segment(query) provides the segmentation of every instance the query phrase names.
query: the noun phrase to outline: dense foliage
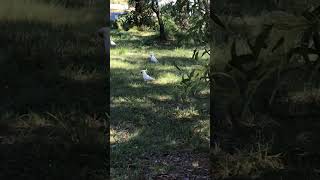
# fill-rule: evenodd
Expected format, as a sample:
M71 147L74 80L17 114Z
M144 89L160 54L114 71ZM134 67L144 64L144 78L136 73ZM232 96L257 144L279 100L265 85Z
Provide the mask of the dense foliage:
M319 161L313 158L319 158L319 146L315 145L319 140L318 126L315 121L320 115L315 109L319 109L319 80L320 54L319 15L320 6L305 10L299 9L299 15L294 15L289 11L278 14L276 18L271 19L272 13L264 18L254 16L249 23L247 17L223 25L229 37L225 45L221 46L225 53L220 54L216 53L212 56L214 70L210 75L213 86L211 91L213 110L212 146L212 164L214 164L214 176L219 178L234 177L243 177L250 179L257 177L263 179L267 177L288 179L292 179L292 174L299 179L318 179L319 175L316 171L319 167ZM256 29L252 28L245 32L241 31L249 26L258 26ZM221 25L222 20L216 16L215 22Z
M171 3L161 6L157 5L157 1L144 1L138 0L136 1L129 1L130 5L135 7L135 11L126 14L121 16L117 21L118 27L127 30L135 26L139 27L141 29L146 29L147 26L150 29L159 30L160 34L163 33L165 34L165 39L176 40L184 45L189 44L203 45L207 42L205 37L208 35L208 29L209 5L207 0L193 2L189 1L184 1L180 0L175 3ZM159 9L159 12L156 10Z

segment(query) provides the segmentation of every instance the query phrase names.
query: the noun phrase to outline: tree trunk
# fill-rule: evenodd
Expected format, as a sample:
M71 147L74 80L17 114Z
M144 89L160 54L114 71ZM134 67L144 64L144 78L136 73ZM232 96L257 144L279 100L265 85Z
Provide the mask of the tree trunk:
M143 15L144 0L135 0L135 16L133 17L135 17L134 21L135 19L135 24L139 27L141 27L143 23L142 19Z
M163 40L167 40L166 33L165 34L165 29L163 21L160 15L161 14L157 14L158 22L159 22L160 32L160 39Z
M158 4L158 0L152 0L152 6L151 4L152 9L156 14L158 21L160 29L160 40L166 41L167 39L167 37L165 31L165 27L163 21L161 17L160 9Z

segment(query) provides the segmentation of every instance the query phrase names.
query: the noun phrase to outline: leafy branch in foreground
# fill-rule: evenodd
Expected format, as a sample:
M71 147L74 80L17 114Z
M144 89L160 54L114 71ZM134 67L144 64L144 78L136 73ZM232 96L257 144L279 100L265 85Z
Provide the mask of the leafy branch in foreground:
M183 92L181 95L182 99L184 100L188 99L186 98L191 95L195 96L204 88L208 86L208 73L206 66L203 68L187 70L180 67L174 62L173 64L175 67L179 72L181 76L181 82L180 84L183 90Z
M312 23L309 23L303 32L300 44L298 47L294 47L287 52L286 53L286 58L275 61L264 61L262 57L260 57L262 50L268 51L269 54L273 53L285 43L285 37L280 37L272 47L269 42L268 44L274 25L272 24L264 24L262 30L256 37L253 43L246 37L247 44L251 51L250 53L238 55L236 48L236 40L233 41L230 51L231 57L225 68L225 71L219 74L215 73L211 75L215 86L224 85L215 83L214 79L223 74L227 81L232 80L233 84L238 84L240 94L234 98L241 102L237 110L233 112L227 112L230 114L235 114L231 117L242 117L237 120L233 120L233 122L245 119L247 114L260 112L267 113L271 113L273 104L277 94L282 87L286 77L301 67L305 74L310 74L304 80L310 83L316 83L312 81L318 72L320 67L320 48L319 21L313 19ZM294 55L299 55L304 60L303 64L293 61ZM311 59L312 55L317 55L317 58ZM233 105L233 101L230 101L229 107ZM312 13L319 12L315 10Z

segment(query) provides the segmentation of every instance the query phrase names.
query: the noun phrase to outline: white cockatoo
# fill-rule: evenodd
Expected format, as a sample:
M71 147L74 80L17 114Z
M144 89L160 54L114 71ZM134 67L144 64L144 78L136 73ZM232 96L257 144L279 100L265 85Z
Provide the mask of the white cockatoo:
M151 53L149 58L150 62L154 63L158 63L158 61L154 55L154 53Z
M152 77L150 76L145 72L148 70L141 70L141 73L143 77L144 81L151 81L156 80Z

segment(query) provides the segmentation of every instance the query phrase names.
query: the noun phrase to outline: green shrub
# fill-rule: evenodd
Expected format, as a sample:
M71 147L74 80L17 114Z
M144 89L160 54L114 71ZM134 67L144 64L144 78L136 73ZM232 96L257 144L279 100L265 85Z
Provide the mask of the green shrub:
M171 38L175 38L176 34L178 33L180 28L179 27L174 20L174 18L168 14L162 14L162 19L164 24L165 30L165 34L166 32L167 37ZM156 23L153 27L154 30L158 31L160 27L159 26L158 22L156 22Z
M135 25L137 25L139 27L145 26L148 27L155 29L154 28L157 23L156 19L153 15L152 17L153 11L150 9L144 9L144 10L141 14L137 13L134 15L136 16L134 20Z
M118 29L122 29L127 31L132 27L134 26L134 14L133 12L129 12L129 13L118 16L120 17L116 20L116 24Z
M120 17L115 21L116 28L125 30L127 31L135 26L137 26L139 30L144 30L148 29L145 27L148 27L155 30L157 26L156 27L157 23L156 20L152 15L151 17L152 12L148 11L144 12L142 15L138 15L133 11L130 12L119 16Z
M179 28L177 24L175 22L173 18L174 17L172 17L169 15L165 14L164 16L163 14L163 21L165 26L166 32L169 37L171 36L171 37L175 35L178 31L179 33Z

